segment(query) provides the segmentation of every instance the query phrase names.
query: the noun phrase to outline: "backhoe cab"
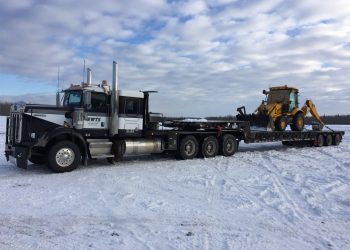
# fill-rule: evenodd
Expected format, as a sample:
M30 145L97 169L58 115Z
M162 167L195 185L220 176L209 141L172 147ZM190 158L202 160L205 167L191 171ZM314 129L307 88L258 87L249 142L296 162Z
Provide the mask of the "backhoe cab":
M293 131L302 131L304 127L304 119L308 112L310 112L314 118L320 123L320 129L322 129L324 124L321 120L315 106L311 100L307 100L303 107L299 109L298 94L299 92L297 88L286 86L271 87L269 91L263 90L263 94L267 96L258 107L253 114L246 115L244 106L237 109L238 113L237 118L239 120L249 121L254 126L266 127L271 130L276 131L284 131L289 124Z

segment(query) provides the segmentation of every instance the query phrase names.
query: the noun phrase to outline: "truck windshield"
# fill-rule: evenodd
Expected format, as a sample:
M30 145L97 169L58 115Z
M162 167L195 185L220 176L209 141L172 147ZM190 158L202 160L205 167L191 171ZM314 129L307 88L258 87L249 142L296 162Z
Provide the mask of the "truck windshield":
M65 92L64 100L63 102L63 106L79 106L81 105L81 101L82 91L68 91L70 92Z

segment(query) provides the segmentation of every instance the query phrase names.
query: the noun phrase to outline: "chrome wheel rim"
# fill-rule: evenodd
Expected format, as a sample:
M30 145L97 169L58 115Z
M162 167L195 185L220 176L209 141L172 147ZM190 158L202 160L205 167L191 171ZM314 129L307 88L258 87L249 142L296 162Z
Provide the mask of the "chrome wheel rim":
M55 156L56 162L60 167L67 167L71 165L74 161L75 157L75 154L73 150L69 148L61 148L56 154L56 158Z
M212 143L208 143L207 148L207 152L210 154L212 154L214 150L214 145Z
M231 152L233 148L233 141L232 140L228 140L226 143L226 148L227 152Z
M191 141L190 141L186 143L185 146L185 153L188 155L192 155L194 153L195 147L194 143Z

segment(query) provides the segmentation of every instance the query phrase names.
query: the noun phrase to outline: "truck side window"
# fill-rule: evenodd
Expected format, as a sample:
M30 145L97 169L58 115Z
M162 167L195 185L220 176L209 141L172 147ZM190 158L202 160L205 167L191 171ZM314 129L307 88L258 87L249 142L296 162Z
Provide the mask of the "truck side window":
M88 111L95 112L103 112L103 113L107 112L107 96L105 93L93 92L91 94L91 109Z
M120 114L124 114L130 116L142 116L143 114L143 105L142 98L128 97L121 96L119 99L119 112Z
M129 98L131 99L126 99L125 112L127 114L131 114L135 115L139 113L139 100L137 99L132 98L134 99Z

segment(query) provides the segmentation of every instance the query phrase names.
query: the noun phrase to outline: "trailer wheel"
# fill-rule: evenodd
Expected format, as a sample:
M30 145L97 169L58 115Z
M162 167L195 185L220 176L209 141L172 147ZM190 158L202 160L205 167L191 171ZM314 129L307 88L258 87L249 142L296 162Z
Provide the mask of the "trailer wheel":
M316 147L320 147L324 146L324 136L321 134L320 134L316 137L315 141L315 145Z
M40 165L45 163L45 158L44 156L36 155L32 155L29 160L31 162L34 164L36 164Z
M304 117L302 113L300 112L296 114L293 118L292 124L290 126L293 132L294 131L302 131L304 127Z
M236 137L232 135L228 134L227 134L222 137L221 147L222 155L225 156L232 156L236 152L238 147Z
M70 141L62 141L55 144L50 148L47 159L47 163L49 167L49 168L58 173L67 172L71 171L77 168L79 164L81 158L81 154L79 149L77 145L74 143Z
M325 145L327 146L331 146L333 142L333 139L331 135L330 134L326 136Z
M179 154L180 158L185 160L188 159L192 159L196 157L198 153L198 149L199 147L197 139L193 136L185 136L181 141L178 154Z
M219 146L218 141L214 136L210 136L205 138L204 139L201 145L201 155L206 158L215 157L218 153Z
M340 134L336 134L333 138L333 145L339 145L342 139L342 136Z
M279 117L276 119L275 126L276 127L278 131L284 131L286 128L288 123L287 118L288 117L282 116L280 117Z

